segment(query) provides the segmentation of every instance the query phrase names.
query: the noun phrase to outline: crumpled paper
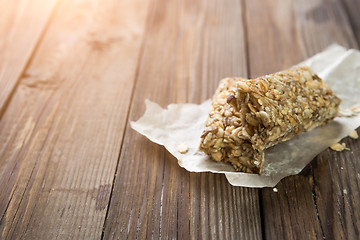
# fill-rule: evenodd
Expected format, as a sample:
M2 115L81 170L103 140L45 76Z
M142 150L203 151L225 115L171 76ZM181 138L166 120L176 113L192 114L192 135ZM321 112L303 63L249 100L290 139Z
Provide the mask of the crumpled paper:
M206 101L199 105L193 104L171 104L165 109L150 101L146 100L146 112L137 122L131 122L132 128L156 143L162 145L177 159L180 166L191 172L203 172L224 173L230 183L235 186L252 187L273 187L284 177L297 174L318 154L328 147L344 138L353 130L360 126L360 115L350 117L337 117L330 123L306 133L301 134L290 140L286 141L266 150L262 175L235 172L231 165L224 163L219 163L212 160L205 154L198 151L202 131L210 108L211 100ZM352 106L360 104L360 96L358 92L360 88L360 52L354 49L348 50L338 45L331 45L327 49L298 65L307 65L325 81L329 84L336 93L342 99L341 108L346 109ZM184 143L189 147L188 153L182 154L178 152L178 146Z

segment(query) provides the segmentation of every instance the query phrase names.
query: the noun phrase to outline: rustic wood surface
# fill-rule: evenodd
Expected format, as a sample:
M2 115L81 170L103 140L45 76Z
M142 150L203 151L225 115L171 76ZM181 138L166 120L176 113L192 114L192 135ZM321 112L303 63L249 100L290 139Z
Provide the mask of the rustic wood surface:
M335 42L349 48L360 48L359 0L302 1L258 0L221 1L215 0L184 1L180 0L55 0L49 1L33 0L0 0L0 78L0 239L214 239L358 239L360 232L360 154L360 140L345 138L344 142L350 147L351 151L337 152L328 149L320 154L298 175L285 178L277 186L277 193L272 188L256 189L231 186L223 175L207 173L190 173L178 166L175 159L164 148L153 143L131 129L128 121L138 119L144 112L144 100L149 99L164 107L171 103L200 103L212 96L220 79L227 76L255 77L287 68L324 49Z
M133 87L135 80L137 65L144 34L149 3L147 0L130 1L72 0L60 2L30 64L24 73L7 109L1 120L0 172L1 190L1 238L6 239L18 238L23 239L100 239L105 218L120 149Z

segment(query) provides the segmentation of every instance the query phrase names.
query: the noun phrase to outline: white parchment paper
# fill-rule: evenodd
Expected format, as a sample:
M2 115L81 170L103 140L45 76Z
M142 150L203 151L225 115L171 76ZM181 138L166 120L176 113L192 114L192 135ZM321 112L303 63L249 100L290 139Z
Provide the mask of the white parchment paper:
M328 147L345 137L353 130L360 126L360 116L346 117L338 117L328 124L306 133L301 134L290 140L279 144L266 150L262 175L235 172L231 165L213 161L206 155L198 150L201 135L212 102L208 100L199 105L193 104L171 104L165 109L150 101L146 100L146 112L137 122L131 122L131 127L155 143L162 145L177 159L180 166L191 172L203 172L224 173L231 184L236 186L253 187L273 187L284 177L297 174L318 154ZM342 100L341 108L345 109L360 104L360 52L352 49L348 50L338 45L332 45L322 52L298 65L307 65L316 73L327 82ZM184 143L189 147L189 151L183 155L177 151L178 146Z

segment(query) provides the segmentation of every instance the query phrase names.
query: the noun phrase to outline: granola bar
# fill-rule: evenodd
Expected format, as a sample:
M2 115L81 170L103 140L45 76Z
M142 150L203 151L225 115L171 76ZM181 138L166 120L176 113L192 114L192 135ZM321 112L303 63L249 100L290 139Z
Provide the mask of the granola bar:
M265 149L287 140L302 132L308 131L329 121L336 116L341 101L323 81L307 67L298 67L298 68L272 74L251 80L236 78L229 78L222 80L213 98L211 111L201 138L200 150L211 156L212 160L230 162L237 171L260 174L263 165Z

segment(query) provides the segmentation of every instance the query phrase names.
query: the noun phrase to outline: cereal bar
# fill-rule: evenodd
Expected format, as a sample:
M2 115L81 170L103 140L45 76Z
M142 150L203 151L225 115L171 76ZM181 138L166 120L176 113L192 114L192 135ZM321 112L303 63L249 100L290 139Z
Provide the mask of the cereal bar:
M327 122L336 116L341 101L323 81L307 67L300 67L250 80L239 78L227 78L222 80L213 98L211 111L201 138L200 150L211 156L212 160L230 162L237 171L261 174L264 158L265 149L287 140L302 132L308 131Z

